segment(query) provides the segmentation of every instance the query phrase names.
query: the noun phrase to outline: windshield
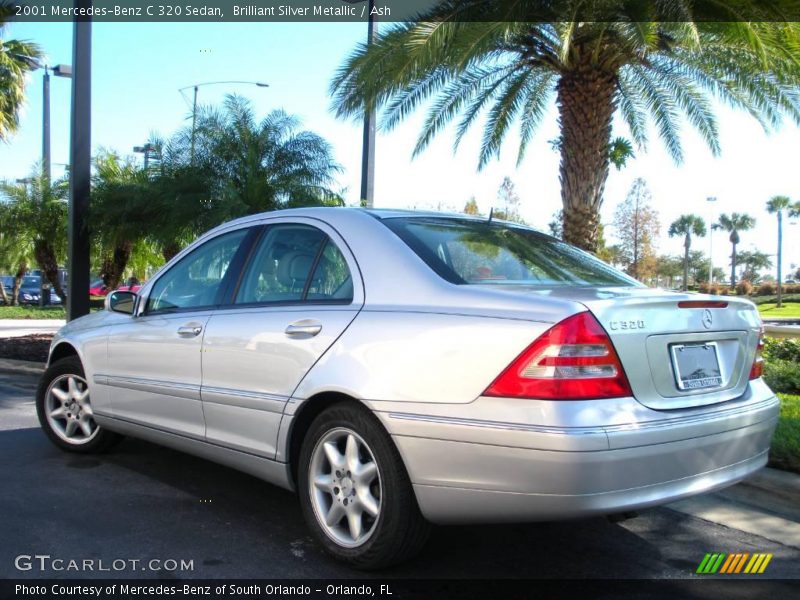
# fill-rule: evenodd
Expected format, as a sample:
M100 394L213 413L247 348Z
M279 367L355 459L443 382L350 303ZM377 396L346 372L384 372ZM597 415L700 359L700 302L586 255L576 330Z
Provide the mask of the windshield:
M564 286L638 286L638 283L589 254L553 238L529 229L496 222L492 223L463 219L427 217L384 218L383 223L403 240L429 267L446 280L456 284L476 284L531 285L547 287Z

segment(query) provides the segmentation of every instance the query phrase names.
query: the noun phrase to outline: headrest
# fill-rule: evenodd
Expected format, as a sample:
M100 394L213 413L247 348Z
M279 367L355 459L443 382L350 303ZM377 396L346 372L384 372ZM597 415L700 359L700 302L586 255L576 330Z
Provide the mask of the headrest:
M314 259L314 255L310 253L299 251L289 251L278 262L276 274L278 281L283 285L291 288L299 284L304 284L307 278Z

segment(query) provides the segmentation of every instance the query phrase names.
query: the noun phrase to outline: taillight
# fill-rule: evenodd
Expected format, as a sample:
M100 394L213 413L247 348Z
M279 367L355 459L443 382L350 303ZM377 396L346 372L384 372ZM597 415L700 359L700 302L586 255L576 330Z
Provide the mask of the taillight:
M753 364L752 364L750 372L749 379L752 380L762 377L763 371L763 366L764 362L762 357L762 353L764 346L764 335L765 331L763 323L762 325L759 334L756 352Z
M629 384L617 354L606 332L595 318L587 311L572 316L560 322L544 333L519 355L483 393L487 396L512 397L553 400L577 400L621 397L632 395Z

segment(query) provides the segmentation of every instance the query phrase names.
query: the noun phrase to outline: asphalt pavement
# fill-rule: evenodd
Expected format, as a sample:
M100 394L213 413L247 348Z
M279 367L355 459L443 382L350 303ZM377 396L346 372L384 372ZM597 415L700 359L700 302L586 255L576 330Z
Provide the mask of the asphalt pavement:
M84 571L54 570L49 562L43 569L34 561L29 570L19 570L20 556L48 555L53 559L92 561L91 565L127 565L123 569L102 573L103 577L192 578L340 578L365 576L328 558L310 538L294 495L249 476L210 462L129 438L110 453L102 456L81 456L62 453L45 438L36 421L33 400L37 377L13 372L0 372L0 512L0 578L79 578L93 575ZM597 518L567 522L518 525L436 527L422 555L408 563L377 575L395 578L566 578L669 579L692 578L706 552L773 553L767 572L770 578L800 578L800 549L666 507L643 511L635 518L620 522ZM191 570L149 570L144 566L151 560L191 563Z

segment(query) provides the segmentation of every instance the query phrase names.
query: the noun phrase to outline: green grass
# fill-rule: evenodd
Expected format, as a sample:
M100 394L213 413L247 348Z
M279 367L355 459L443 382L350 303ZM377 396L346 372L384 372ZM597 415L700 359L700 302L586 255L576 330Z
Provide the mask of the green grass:
M762 317L791 317L800 318L800 303L785 303L779 310L774 303L758 304L758 309Z
M30 306L0 306L0 319L66 319L66 312L64 306L50 306L46 307Z
M793 472L800 473L800 395L786 394L778 394L781 400L781 410L778 425L772 442L770 454L770 466Z

